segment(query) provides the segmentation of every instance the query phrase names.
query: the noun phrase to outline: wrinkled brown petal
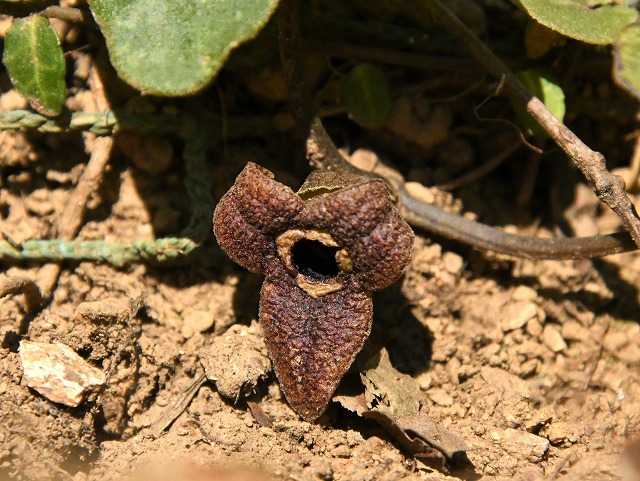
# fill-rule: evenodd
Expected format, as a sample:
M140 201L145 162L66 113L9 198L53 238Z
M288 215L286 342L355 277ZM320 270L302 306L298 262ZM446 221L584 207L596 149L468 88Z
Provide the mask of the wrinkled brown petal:
M231 188L220 200L214 212L214 233L219 245L232 260L253 273L262 273L266 256L275 255L275 244L273 240L263 234L250 224L239 211L235 189Z
M238 207L248 222L262 232L267 233L275 233L284 230L289 223L303 209L303 201L287 186L275 180L273 174L268 170L250 161L238 176L235 182L235 188L237 193Z
M372 322L372 301L370 295L357 290L353 284L342 290L316 299L311 298L295 284L290 276L280 274L282 268L278 267L268 274L261 291L259 319L264 331L266 344L282 389L291 407L306 420L312 421L318 418L325 409L341 379L348 369L369 335Z
M306 226L328 231L342 246L349 246L353 244L360 238L369 234L378 224L384 220L391 207L387 188L383 181L370 181L329 194L310 199L299 217L301 223Z
M399 279L411 258L414 236L413 232L409 226L400 216L394 207L385 221L381 223L366 237L359 240L351 250L351 255L355 271L362 284L368 289L377 290L385 288Z

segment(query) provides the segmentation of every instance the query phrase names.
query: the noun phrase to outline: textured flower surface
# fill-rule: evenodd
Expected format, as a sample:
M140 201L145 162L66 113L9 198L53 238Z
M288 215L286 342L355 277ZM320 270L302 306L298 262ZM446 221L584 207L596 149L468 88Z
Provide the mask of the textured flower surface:
M283 392L292 408L306 420L315 420L323 413L339 383L370 334L372 322L372 292L388 286L398 279L410 260L414 237L412 230L401 217L390 199L386 184L382 181L363 177L352 179L349 184L331 187L317 182L309 189L311 176L298 192L276 181L271 172L253 163L248 163L214 211L214 232L220 246L230 258L247 269L265 276L260 297L259 319L262 325L268 350ZM316 180L323 175L316 170Z

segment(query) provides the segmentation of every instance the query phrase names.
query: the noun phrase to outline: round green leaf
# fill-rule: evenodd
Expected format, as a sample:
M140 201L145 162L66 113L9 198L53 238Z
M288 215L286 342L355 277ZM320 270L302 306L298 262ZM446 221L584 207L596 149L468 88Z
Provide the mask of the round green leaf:
M640 24L635 23L626 28L622 33L615 44L614 53L614 78L617 83L637 98L640 99Z
M598 8L590 8L589 3L583 0L518 0L530 16L543 25L568 37L588 43L605 45L613 43L624 28L638 19L638 13L635 9L619 5L605 5Z
M60 114L65 100L65 71L66 67L63 52L56 34L46 18L35 15L14 21L6 35L4 47L3 62L16 89L29 100L31 104L36 110L44 115L54 116Z
M364 127L373 129L382 127L391 113L392 103L390 88L385 74L375 66L368 64L360 64L353 68L343 81L342 92L346 108L351 118Z
M566 109L564 92L561 87L548 76L536 70L527 70L516 73L518 77L527 88L529 92L539 98L556 118L563 122ZM533 120L524 107L519 103L514 102L513 106L519 119L521 125L535 135L539 136L546 134L539 124Z
M106 40L111 61L120 77L143 93L164 96L180 96L193 94L207 86L224 63L231 51L241 43L255 36L266 23L278 4L278 0L90 0L90 8Z

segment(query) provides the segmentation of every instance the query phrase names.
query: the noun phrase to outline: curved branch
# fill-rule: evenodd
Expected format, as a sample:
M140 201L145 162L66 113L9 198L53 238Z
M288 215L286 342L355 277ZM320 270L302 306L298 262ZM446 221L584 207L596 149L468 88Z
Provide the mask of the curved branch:
M626 232L619 232L609 235L568 238L541 238L530 236L510 234L493 227L446 212L432 205L427 204L412 197L402 184L398 190L402 216L411 224L446 238L461 242L481 250L488 250L517 257L533 259L578 259L599 257L638 249L634 242Z
M392 175L383 175L358 169L350 163L342 156L318 119L312 125L310 137L308 141L308 159L312 167L333 170L342 170L352 174L356 171L365 176L383 178L393 187L398 200L401 213L407 222L434 234L460 242L481 250L487 250L516 257L535 259L570 259L593 258L639 249L627 232L618 232L610 235L570 238L554 238L548 239L529 236L509 234L491 226L466 219L458 215L448 213L432 205L424 203L410 195L400 174L394 171Z

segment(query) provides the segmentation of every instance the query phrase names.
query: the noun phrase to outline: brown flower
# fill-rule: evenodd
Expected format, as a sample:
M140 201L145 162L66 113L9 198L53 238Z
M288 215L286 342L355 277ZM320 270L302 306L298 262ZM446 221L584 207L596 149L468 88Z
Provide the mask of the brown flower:
M275 180L271 172L253 163L248 163L216 207L214 215L214 232L220 246L234 261L253 272L265 274L261 292L259 315L269 353L284 394L294 410L307 420L315 420L322 414L342 377L348 369L370 333L372 321L372 291L384 288L397 280L410 260L414 235L390 200L384 181L365 178L351 179L350 186L303 188L297 193Z

